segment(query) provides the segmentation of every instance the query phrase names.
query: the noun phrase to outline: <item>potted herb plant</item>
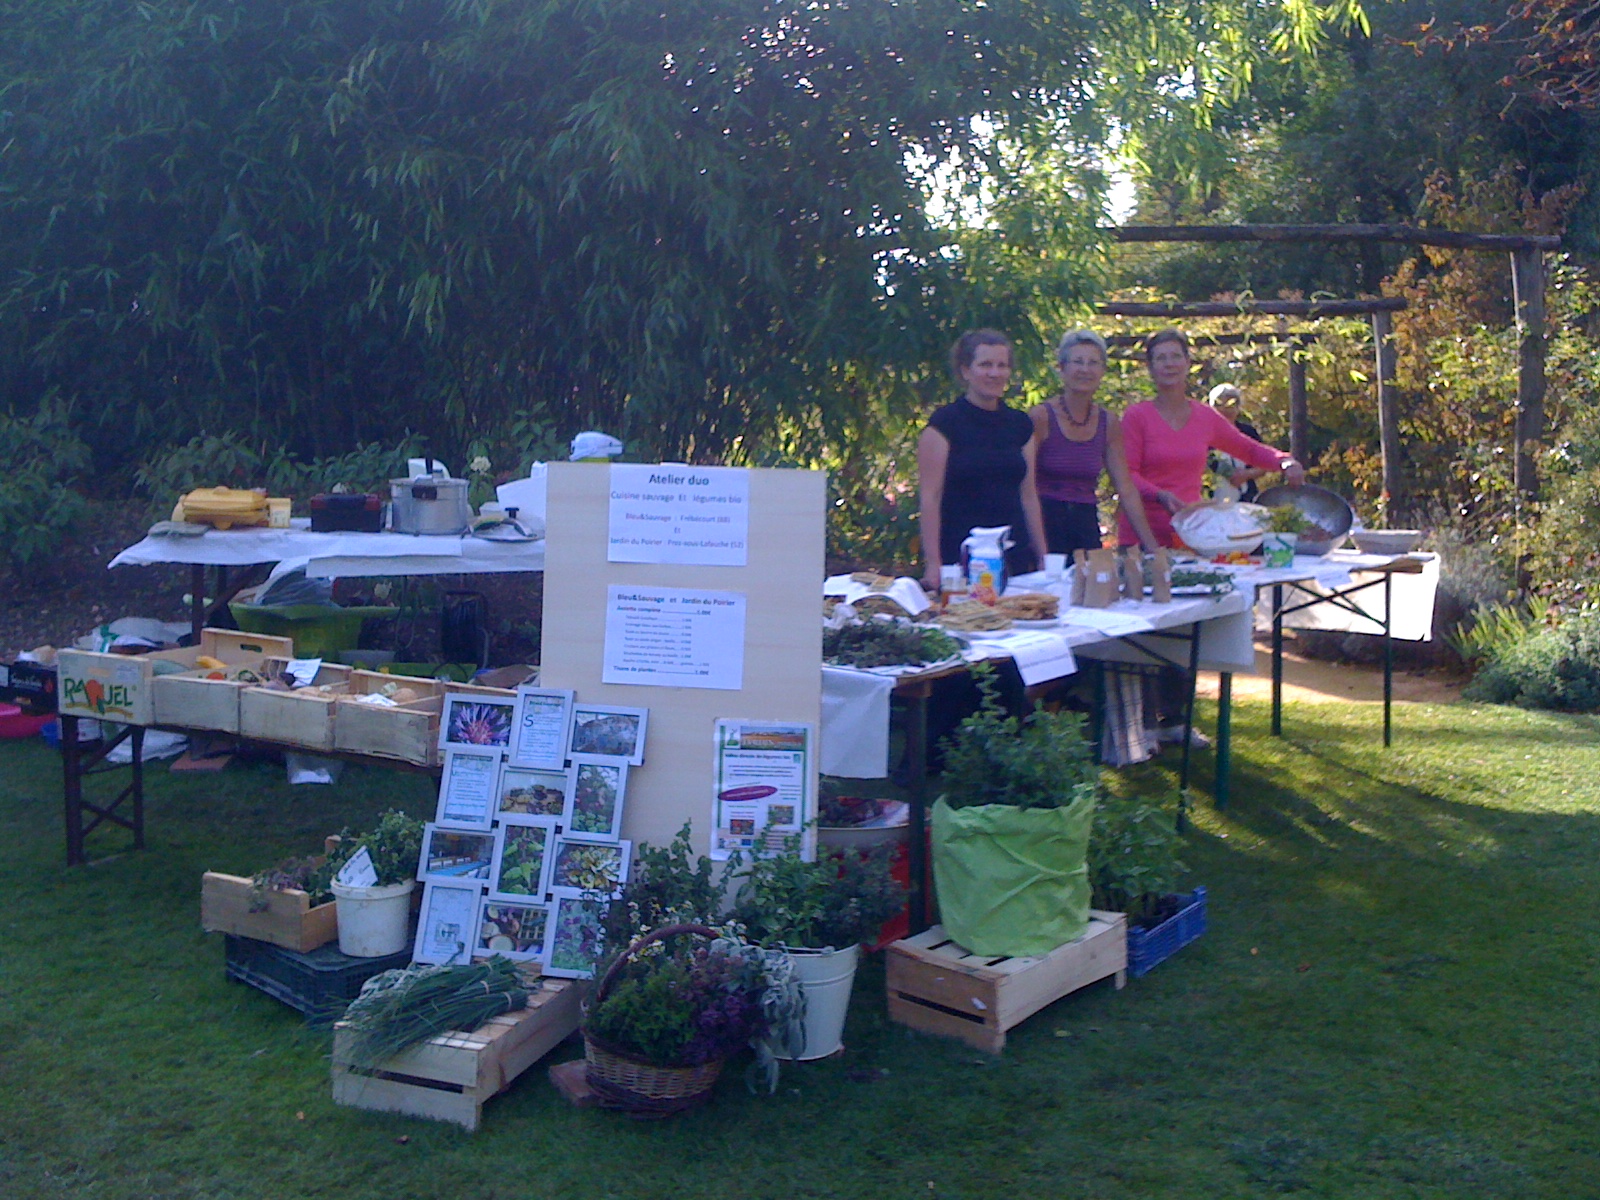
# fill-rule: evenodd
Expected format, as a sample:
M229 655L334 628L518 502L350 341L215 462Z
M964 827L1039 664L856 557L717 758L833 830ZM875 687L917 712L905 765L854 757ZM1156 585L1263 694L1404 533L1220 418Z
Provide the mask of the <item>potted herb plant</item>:
M331 887L337 905L340 951L354 957L377 957L402 951L409 943L410 897L416 886L416 870L421 847L422 823L398 810L388 810L370 831L357 835L344 831L328 856L327 869L332 877ZM359 886L340 882L338 875L361 850L366 849L376 877L371 883Z
M933 866L943 928L950 938L973 953L1017 957L1045 954L1082 936L1087 928L1090 892L1086 865L1087 845L1099 788L1099 766L1076 713L1036 711L1022 718L1006 715L990 670L976 674L984 700L947 741L941 795L932 809Z
M770 1038L792 1037L802 1001L788 955L752 945L731 932L696 923L664 925L630 942L605 965L583 1018L587 1082L612 1103L633 1111L666 1114L691 1107L707 1099L727 1059L748 1044L758 1051L758 1067L766 1065L768 1091L776 1087L776 1064L764 1050Z
M1129 972L1138 978L1205 932L1206 923L1206 889L1200 886L1185 894L1176 890L1185 868L1179 857L1182 840L1177 831L1171 805L1161 804L1142 795L1104 795L1097 810L1089 846L1088 863L1094 907L1126 913L1128 922Z
M1299 534L1306 530L1310 524L1309 519L1292 502L1268 507L1268 529L1263 538L1262 547L1265 564L1269 566L1290 566L1296 551Z
M740 888L732 915L759 945L784 948L792 957L806 997L805 1045L795 1053L780 1056L809 1060L830 1056L842 1047L842 1033L862 944L905 905L905 891L891 875L893 847L886 844L866 851L844 851L818 855L811 863L800 857L800 838L792 837L779 854L755 859L741 872L734 866Z

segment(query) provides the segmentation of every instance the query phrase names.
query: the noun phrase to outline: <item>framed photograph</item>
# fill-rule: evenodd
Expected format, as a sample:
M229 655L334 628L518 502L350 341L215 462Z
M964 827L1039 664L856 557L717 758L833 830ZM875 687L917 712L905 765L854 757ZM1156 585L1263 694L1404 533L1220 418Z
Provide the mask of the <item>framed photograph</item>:
M539 768L558 771L563 768L567 752L575 693L570 690L541 688L526 686L518 688L515 704L515 727L510 762L520 767Z
M644 757L648 709L578 704L573 707L568 757L589 756L602 757L638 766L643 764Z
M552 844L555 838L555 819L543 816L510 815L503 817L496 835L492 867L488 877L490 896L501 899L527 901L542 898L547 890Z
M494 819L503 758L498 751L466 750L451 750L445 752L436 817L436 823L453 828L488 831Z
M444 698L440 727L440 748L451 749L510 751L515 719L515 699L471 694L449 693Z
M557 837L550 853L549 888L555 895L573 897L600 895L615 898L627 878L631 857L631 842L601 843L570 840L564 837Z
M425 882L413 954L413 962L435 964L465 964L470 962L483 890L479 884Z
M476 958L499 954L515 962L543 959L548 938L550 909L542 904L484 898L481 904L473 953Z
M499 817L520 816L551 817L565 826L570 823L571 780L568 769L550 770L520 767L507 763L501 771L495 812Z
M625 762L604 758L574 757L570 772L571 798L565 830L572 837L594 841L615 841L620 835L627 778L629 767Z
M591 978L603 953L603 923L608 901L559 896L552 906L543 966L543 975L561 978Z
M417 873L419 880L446 883L471 881L480 883L488 881L498 839L493 833L447 828L430 821L425 823Z

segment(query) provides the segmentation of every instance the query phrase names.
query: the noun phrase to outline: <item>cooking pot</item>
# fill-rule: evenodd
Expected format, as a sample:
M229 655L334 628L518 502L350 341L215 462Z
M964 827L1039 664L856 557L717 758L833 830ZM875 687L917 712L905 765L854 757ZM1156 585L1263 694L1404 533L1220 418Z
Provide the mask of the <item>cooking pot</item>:
M467 532L471 517L467 480L451 478L441 471L406 479L391 479L391 527L394 532L418 535L458 535Z

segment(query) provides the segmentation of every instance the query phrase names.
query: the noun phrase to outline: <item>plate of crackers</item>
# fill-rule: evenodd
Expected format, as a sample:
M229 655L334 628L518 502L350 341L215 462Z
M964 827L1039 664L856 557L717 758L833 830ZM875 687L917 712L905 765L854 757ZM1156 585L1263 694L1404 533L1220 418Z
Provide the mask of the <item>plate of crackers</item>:
M997 611L1010 618L1018 625L1024 627L1044 627L1058 623L1060 601L1056 595L1044 592L1026 592L1001 596L995 607Z

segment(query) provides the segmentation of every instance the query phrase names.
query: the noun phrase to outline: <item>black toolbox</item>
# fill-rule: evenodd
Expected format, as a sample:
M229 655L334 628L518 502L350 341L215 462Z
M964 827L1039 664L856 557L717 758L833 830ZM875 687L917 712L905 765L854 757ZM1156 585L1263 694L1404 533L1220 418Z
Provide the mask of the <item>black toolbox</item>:
M367 493L325 493L312 497L310 503L311 529L316 532L381 532L384 525L384 500L380 495Z

